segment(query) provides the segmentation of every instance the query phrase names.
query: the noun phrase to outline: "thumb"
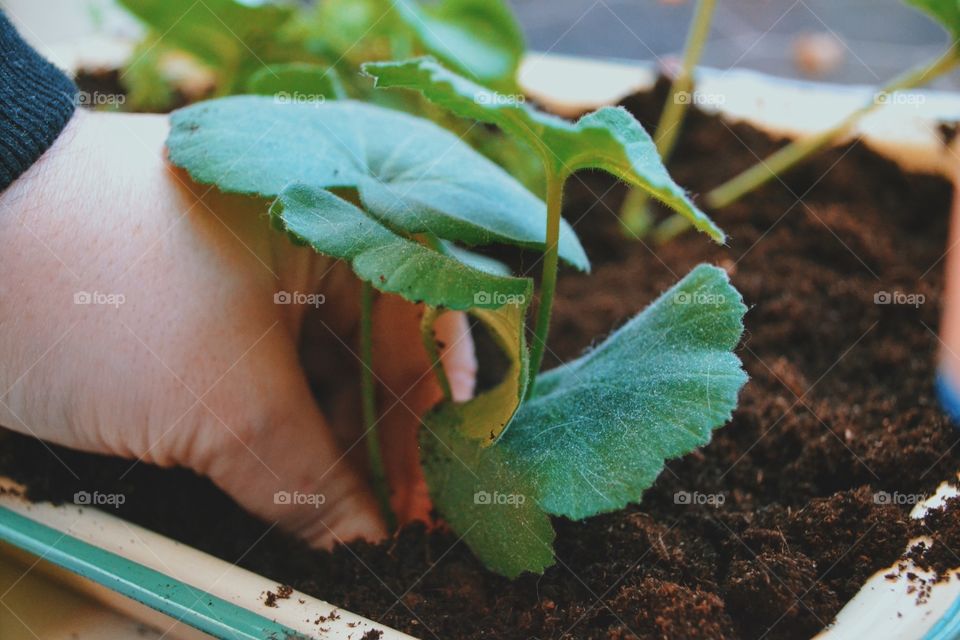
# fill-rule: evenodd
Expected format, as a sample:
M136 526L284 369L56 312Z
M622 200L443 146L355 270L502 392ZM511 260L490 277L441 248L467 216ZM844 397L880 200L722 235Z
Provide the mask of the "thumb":
M240 428L216 417L204 428L207 438L197 438L192 467L209 477L243 507L255 515L301 537L314 546L325 547L359 538L375 541L386 536L376 502L354 469L350 467L325 418L314 399L294 353L286 364L273 362L270 368L258 368L257 383L222 395L233 398L264 398L254 410L246 409L247 418L239 418Z

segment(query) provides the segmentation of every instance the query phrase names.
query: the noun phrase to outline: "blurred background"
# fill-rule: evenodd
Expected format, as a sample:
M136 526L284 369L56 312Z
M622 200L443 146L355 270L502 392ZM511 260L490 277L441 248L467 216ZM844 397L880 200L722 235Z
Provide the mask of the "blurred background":
M876 84L941 52L949 39L945 32L925 16L899 0L718 0L711 34L702 63L715 68L744 67L788 77L811 77L839 83ZM682 50L685 33L694 8L695 1L629 0L510 0L526 32L530 49L578 55L653 60L675 56ZM946 78L932 85L941 88L960 88L958 79Z
M703 63L714 68L744 67L787 77L804 77L839 83L875 84L941 52L949 36L926 16L896 0L719 0ZM695 0L509 0L526 32L530 49L594 57L650 60L665 64L682 50L686 30L695 5ZM17 22L31 25L31 38L53 46L83 26L88 30L118 29L111 0L0 0ZM960 90L960 79L956 75L934 82L933 87Z

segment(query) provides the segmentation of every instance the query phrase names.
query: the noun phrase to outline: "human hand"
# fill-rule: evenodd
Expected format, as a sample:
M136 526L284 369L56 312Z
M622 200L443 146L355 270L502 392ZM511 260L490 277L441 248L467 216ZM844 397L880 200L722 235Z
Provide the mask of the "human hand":
M345 267L291 244L283 234L269 231L265 203L195 184L165 162L166 116L77 113L52 148L0 198L0 425L72 448L123 456L164 466L182 465L208 476L246 509L319 545L360 537L376 539L385 533L378 509L364 480L356 334L359 317L359 284ZM374 306L374 364L380 408L378 425L394 510L401 522L428 516L430 505L419 464L416 437L420 416L442 396L418 336L420 309L393 296L380 296ZM445 314L437 324L437 339L445 347L442 358L456 399L470 396L476 366L466 320L461 314ZM276 491L323 497L323 503L276 503ZM286 305L282 291L298 298Z

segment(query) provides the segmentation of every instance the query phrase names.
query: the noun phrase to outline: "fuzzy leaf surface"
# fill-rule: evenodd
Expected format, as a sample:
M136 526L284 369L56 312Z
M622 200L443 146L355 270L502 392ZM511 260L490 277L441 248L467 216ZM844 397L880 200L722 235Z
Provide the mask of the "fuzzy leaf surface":
M497 308L509 295L523 300L531 295L532 283L530 279L498 276L476 269L396 234L352 204L321 188L295 183L283 190L271 208L271 214L280 220L284 229L322 254L347 261L357 276L379 290L399 295L412 302L424 302L432 306L461 310L477 307Z
M537 110L516 96L499 94L455 73L428 56L399 62L374 62L363 65L364 72L374 78L377 86L384 88L398 87L419 91L430 101L460 116L496 125L512 136L525 141L536 150L550 171L563 177L581 169L602 169L641 189L683 215L698 229L705 232L718 242L726 240L723 232L692 201L685 192L669 175L658 154L655 143L635 118L622 108L606 107L585 116L575 123Z
M216 185L223 191L275 197L289 184L296 182L327 188L355 188L365 209L391 227L409 234L432 233L443 239L474 245L504 243L542 250L545 240L546 206L499 167L451 134L429 121L406 114L349 100L332 101L321 104L280 104L265 96L235 96L192 105L174 113L167 145L171 162L187 170L195 181ZM590 265L576 235L567 224L560 229L560 257L583 271Z
M702 264L643 311L583 357L539 376L532 396L525 401L494 448L501 449L514 468L525 470L525 478L533 487L538 504L548 513L579 519L620 508L637 501L663 470L665 460L680 457L709 442L713 430L728 422L747 377L733 349L740 340L746 308L722 269Z

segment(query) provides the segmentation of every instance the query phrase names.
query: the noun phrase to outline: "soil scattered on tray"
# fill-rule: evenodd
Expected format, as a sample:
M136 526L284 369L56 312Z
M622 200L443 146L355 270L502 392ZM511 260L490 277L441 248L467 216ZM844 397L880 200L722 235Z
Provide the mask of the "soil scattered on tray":
M615 215L626 191L609 178L595 173L582 174L569 182L565 215L576 227L594 263L593 275L562 274L547 365L573 358L631 317L700 261L725 266L750 307L740 354L751 377L732 421L702 450L671 463L638 506L578 523L557 519L557 563L542 576L525 576L512 582L486 572L453 533L409 526L383 545L356 544L320 554L247 515L209 483L183 470L161 470L141 464L124 476L132 463L52 448L81 479L77 481L45 447L27 438L10 435L0 453L0 472L28 485L30 496L69 502L76 490L124 492L121 516L335 604L421 638L767 638L771 640L809 638L830 622L868 576L895 563L913 537L926 534L934 544L912 549L910 559L946 577L959 562L949 549L960 550L960 499L914 523L908 515L917 494L928 494L960 468L960 434L939 411L932 389L951 188L942 178L907 175L857 142L826 154L714 217L731 237L727 248L690 233L663 247L622 240ZM678 182L701 194L776 148L777 143L751 128L692 114L671 167ZM663 89L657 95L632 98L627 104L649 129L654 127ZM886 294L922 294L922 305L886 304ZM521 272L536 265L536 255L509 256Z

